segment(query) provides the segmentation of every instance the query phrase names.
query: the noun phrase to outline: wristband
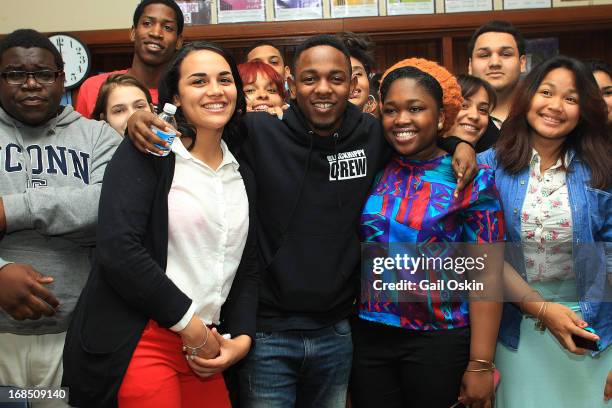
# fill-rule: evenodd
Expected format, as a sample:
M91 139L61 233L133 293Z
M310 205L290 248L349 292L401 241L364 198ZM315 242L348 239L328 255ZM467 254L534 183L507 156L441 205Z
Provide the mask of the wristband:
M522 313L524 313L523 304L528 296L534 294L532 293L536 293L540 298L541 299L543 299L540 292L534 289L532 289L532 290L525 294L521 299L519 303L519 309L520 309ZM535 301L539 301L541 300L537 300Z
M482 359L470 359L469 362L473 362L485 365L486 366L485 368L481 368L471 369L468 368L464 371L469 372L484 372L489 371L493 372L496 368L495 364L491 361Z
M549 302L544 302L542 306L541 306L537 316L537 322L535 323L535 327L538 331L542 331L542 332L546 330L546 327L543 320L546 312L547 308Z
M483 368L481 369L467 369L464 371L469 372L492 372L496 370L493 368Z
M458 139L455 147L461 143L464 143L468 144L471 148L475 150L475 146L470 142L466 140L459 138Z

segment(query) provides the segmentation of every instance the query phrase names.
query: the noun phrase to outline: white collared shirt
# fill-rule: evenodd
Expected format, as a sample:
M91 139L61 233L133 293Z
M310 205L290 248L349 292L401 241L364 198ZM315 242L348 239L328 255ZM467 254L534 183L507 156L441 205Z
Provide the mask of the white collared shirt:
M224 158L216 171L203 162L192 156L177 137L172 146L176 161L173 180L168 196L168 217L169 221L168 242L168 253L166 274L193 302L186 315L170 329L176 331L184 329L194 314L198 315L205 324L219 324L220 310L228 295L245 247L249 222L248 200L243 180L238 170L238 163L227 147L224 141L220 141Z
M528 281L542 281L573 279L572 264L572 219L566 177L566 171L562 168L560 159L542 174L540 170L540 155L533 149L529 171L529 182L521 214L521 239L523 243ZM565 167L569 166L569 154L565 155Z

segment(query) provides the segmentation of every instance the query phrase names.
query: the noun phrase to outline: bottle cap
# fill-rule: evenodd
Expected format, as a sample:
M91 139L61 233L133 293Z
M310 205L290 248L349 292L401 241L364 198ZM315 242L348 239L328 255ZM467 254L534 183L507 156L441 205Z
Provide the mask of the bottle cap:
M176 113L176 109L177 109L175 105L169 103L165 103L163 110L164 112L168 114L173 115Z

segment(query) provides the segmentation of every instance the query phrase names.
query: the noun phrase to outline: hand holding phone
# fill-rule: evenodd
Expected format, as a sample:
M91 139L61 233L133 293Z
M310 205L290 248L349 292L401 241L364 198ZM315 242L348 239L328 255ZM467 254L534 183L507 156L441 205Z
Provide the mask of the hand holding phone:
M600 351L599 341L584 337L573 333L571 336L572 340L577 347L593 351ZM583 329L584 331L597 335L594 329L588 326Z
M583 348L578 344L583 344L589 347L595 347L595 345L582 343L583 339L588 342L596 343L600 338L590 329L584 330L589 325L572 310L566 306L560 303L550 302L543 318L544 323L546 327L555 337L564 348L570 352L579 355L583 355L588 348Z

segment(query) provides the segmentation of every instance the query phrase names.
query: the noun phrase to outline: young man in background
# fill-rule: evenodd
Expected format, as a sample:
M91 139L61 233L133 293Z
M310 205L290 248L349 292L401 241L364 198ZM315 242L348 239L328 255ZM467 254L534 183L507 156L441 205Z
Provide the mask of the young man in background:
M526 66L525 42L521 33L510 22L494 20L479 27L472 36L468 44L469 65L468 69L469 73L486 81L491 85L495 92L497 100L496 106L491 114L487 130L476 146L476 151L482 151L493 145L499 136L499 130L503 122L508 116L516 87Z
M154 103L157 104L158 98L158 83L168 63L173 56L177 48L181 48L184 21L182 12L174 0L143 0L137 7L133 16L133 25L130 31L131 40L134 44L134 54L131 67L127 69L104 73L90 77L80 86L75 109L85 117L90 118L95 106L99 90L106 78L113 74L122 74L127 73L133 76L149 89Z

